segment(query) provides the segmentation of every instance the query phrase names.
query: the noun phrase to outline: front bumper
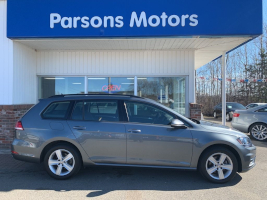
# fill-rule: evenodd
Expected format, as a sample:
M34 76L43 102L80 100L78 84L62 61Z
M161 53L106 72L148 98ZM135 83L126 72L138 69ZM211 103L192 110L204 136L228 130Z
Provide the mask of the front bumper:
M242 171L240 171L241 173L246 172L253 168L253 166L254 168L256 164L255 160L256 162L256 148L253 144L253 146L249 148L246 148L243 152Z

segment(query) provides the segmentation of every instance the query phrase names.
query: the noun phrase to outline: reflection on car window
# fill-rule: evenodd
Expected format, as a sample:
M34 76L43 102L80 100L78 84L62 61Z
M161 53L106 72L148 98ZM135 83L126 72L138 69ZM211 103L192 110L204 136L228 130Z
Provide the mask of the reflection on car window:
M158 108L151 105L137 102L127 102L126 100L127 115L128 113L129 122L148 123L153 124L157 124L170 125L172 120L174 119L174 116L173 116L166 112Z
M260 109L259 108L258 112L267 112L267 107L264 108Z

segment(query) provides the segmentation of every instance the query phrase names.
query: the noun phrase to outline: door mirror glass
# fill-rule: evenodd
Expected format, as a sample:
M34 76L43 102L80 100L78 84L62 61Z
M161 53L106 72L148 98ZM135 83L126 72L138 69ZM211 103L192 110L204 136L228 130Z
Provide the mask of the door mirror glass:
M178 128L183 128L184 129L188 127L181 121L177 119L173 119L171 123L171 127Z

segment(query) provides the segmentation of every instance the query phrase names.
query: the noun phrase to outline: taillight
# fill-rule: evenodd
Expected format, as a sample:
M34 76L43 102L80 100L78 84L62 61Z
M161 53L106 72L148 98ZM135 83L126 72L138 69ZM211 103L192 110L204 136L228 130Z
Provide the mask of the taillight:
M15 151L11 151L12 154L17 154L19 153Z
M20 121L19 120L16 124L15 129L18 130L24 130L23 125L22 127L22 122Z
M233 117L239 117L241 115L239 113L235 113L234 112Z

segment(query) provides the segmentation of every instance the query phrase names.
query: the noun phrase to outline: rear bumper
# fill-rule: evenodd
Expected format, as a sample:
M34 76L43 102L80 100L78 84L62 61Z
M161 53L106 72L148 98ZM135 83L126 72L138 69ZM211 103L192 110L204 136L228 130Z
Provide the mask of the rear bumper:
M34 157L27 156L15 154L12 154L13 158L17 160L28 162L35 163L40 163L40 160Z
M40 163L40 157L37 148L35 148L35 144L27 141L16 139L14 139L12 144L11 147L11 151L16 153L12 153L13 158L17 160L23 161L36 163Z
M233 122L231 123L233 128L239 131L246 133L248 133L248 127L243 124L236 123L235 121L231 121Z

